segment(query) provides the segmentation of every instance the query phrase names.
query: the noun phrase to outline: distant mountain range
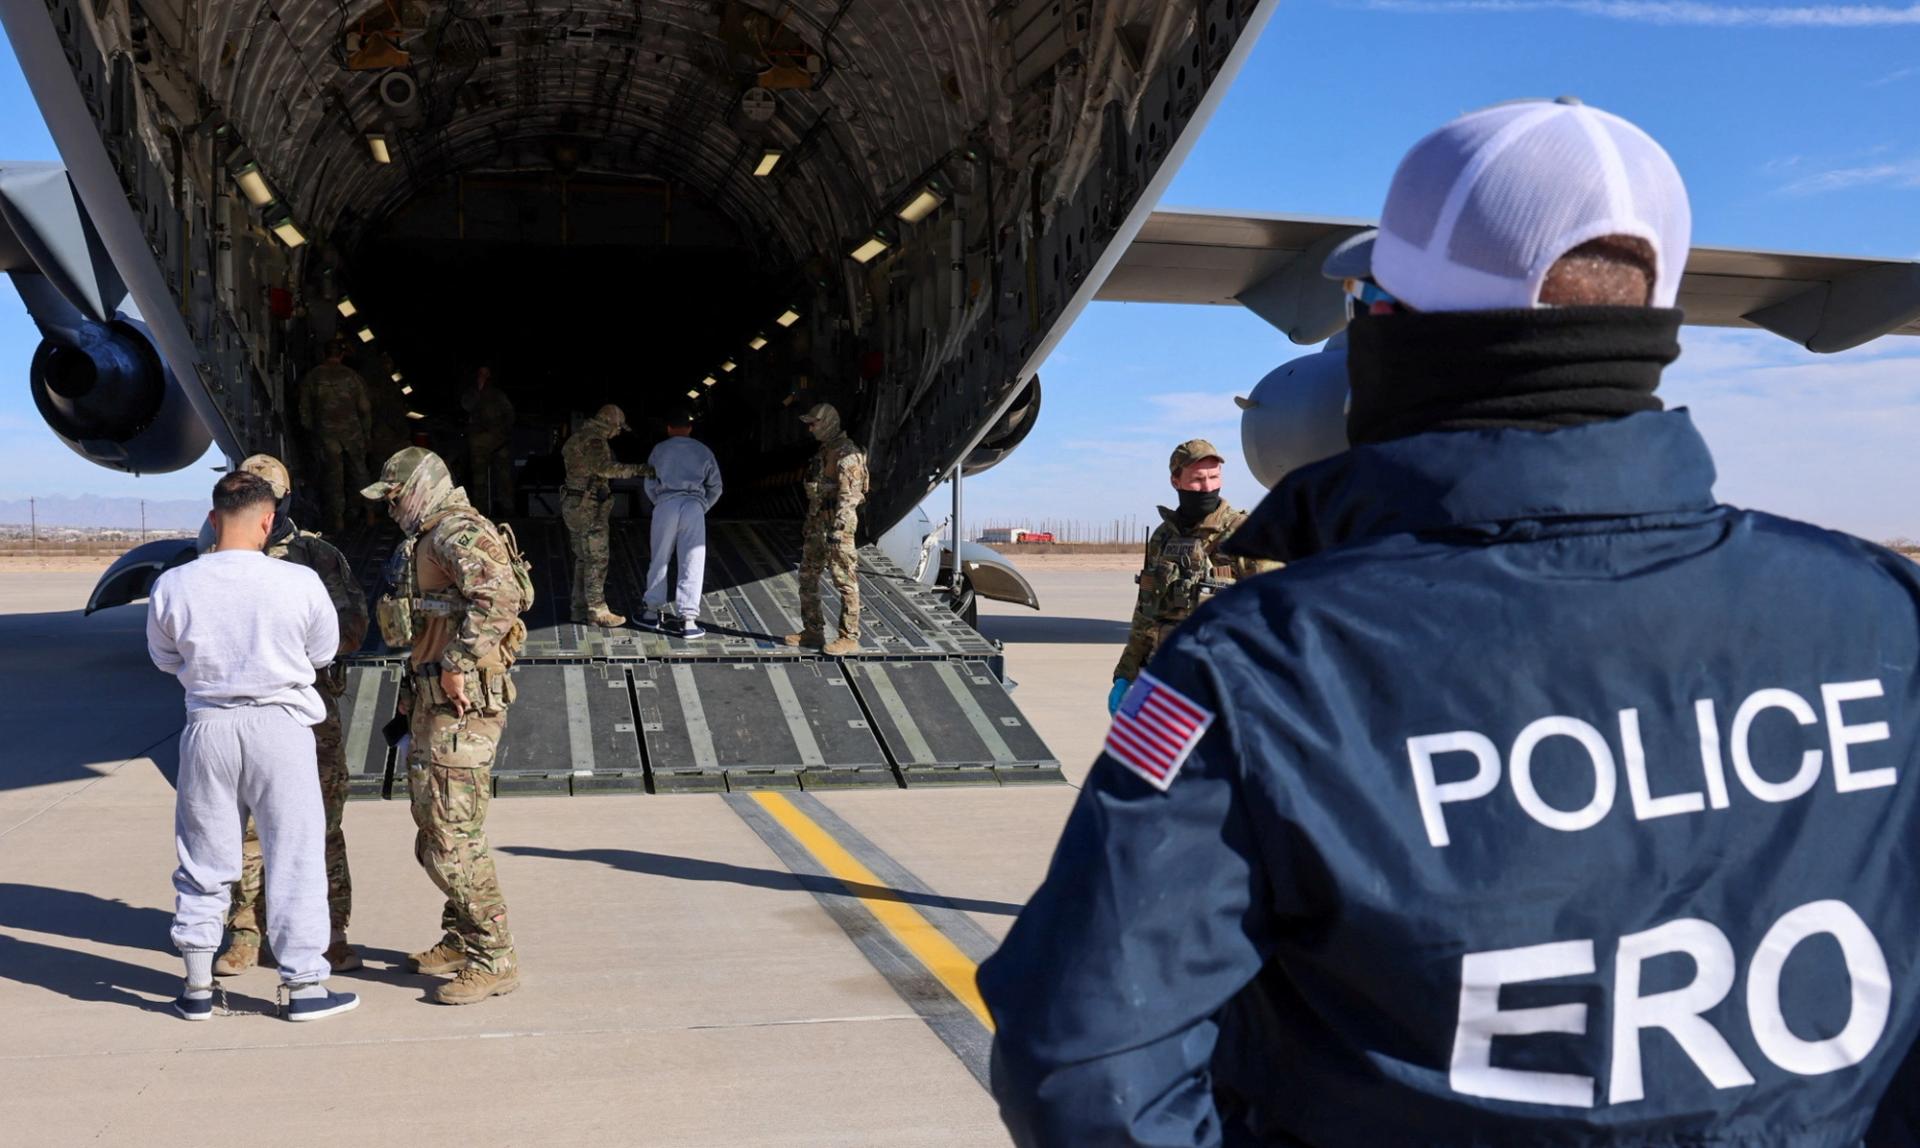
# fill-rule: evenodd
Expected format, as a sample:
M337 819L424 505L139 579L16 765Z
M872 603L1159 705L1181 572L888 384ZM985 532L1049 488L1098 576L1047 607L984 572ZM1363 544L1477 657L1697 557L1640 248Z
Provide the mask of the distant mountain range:
M85 496L44 497L33 500L32 515L41 526L95 528L138 529L142 526L140 498ZM207 514L206 502L194 500L147 500L145 504L146 527L151 530L196 530ZM27 527L31 518L28 499L0 500L0 526Z

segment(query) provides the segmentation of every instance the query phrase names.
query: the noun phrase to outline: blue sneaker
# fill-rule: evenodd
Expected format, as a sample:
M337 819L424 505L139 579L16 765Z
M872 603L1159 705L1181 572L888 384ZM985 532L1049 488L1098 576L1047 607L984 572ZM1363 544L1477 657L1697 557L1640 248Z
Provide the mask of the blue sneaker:
M194 998L186 995L188 991L198 991L191 987L175 999L172 1006L175 1012L184 1019L190 1021L205 1021L211 1019L214 1009L214 1003L212 995L212 986L204 986L209 995L203 998Z
M694 619L683 619L681 627L676 636L686 640L692 640L706 637L706 632Z
M324 996L307 998L294 998L289 1000L284 1013L288 1020L296 1022L315 1021L353 1010L360 1003L357 994L333 992L329 989Z
M646 629L661 630L661 615L658 610L651 608L644 608L635 619L636 626Z

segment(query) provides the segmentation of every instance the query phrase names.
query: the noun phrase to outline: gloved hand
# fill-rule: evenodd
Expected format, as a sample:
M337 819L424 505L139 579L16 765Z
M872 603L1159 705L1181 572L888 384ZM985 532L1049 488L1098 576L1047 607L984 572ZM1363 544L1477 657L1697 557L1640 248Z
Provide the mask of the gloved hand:
M1126 679L1116 679L1108 696L1107 705L1110 715L1116 713L1126 692L1131 688L1132 682Z

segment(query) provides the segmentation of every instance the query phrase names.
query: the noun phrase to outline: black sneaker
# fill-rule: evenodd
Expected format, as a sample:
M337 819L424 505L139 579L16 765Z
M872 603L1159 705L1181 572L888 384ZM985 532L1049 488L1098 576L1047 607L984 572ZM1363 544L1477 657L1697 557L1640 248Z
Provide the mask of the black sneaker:
M635 619L635 624L640 628L660 631L662 621L660 611L650 608L644 608Z
M692 640L706 637L706 632L694 619L683 619L681 627L675 635L685 640Z
M175 1012L184 1019L190 1021L205 1021L211 1019L214 1009L214 1002L211 994L212 986L206 986L207 996L202 998L189 997L186 990L174 1001L172 1006Z
M357 994L333 992L329 989L324 996L307 998L293 998L289 1000L285 1012L286 1020L297 1022L315 1021L353 1010L360 1003Z

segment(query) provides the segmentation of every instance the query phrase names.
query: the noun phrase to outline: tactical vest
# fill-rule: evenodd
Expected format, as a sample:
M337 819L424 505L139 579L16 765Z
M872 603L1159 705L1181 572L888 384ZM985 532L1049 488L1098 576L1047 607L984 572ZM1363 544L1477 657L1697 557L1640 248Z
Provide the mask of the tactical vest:
M520 595L520 614L525 614L533 604L534 590L530 564L524 556L510 526L490 523L474 509L462 506L445 511L423 523L419 531L403 540L390 560L385 576L390 589L376 603L376 618L383 639L390 648L419 650L420 644L434 628L445 632L434 637L442 650L458 625L452 620L465 608L464 598L452 587L422 587L417 551L418 539L449 518L463 514L485 529L491 529L502 543ZM516 659L525 641L525 626L517 626L508 641L502 643L501 657L508 666ZM427 660L437 659L440 649L433 649Z
M1158 616L1162 621L1178 621L1193 613L1205 596L1230 584L1236 579L1232 566L1217 556L1217 550L1246 517L1245 512L1229 509L1214 526L1197 526L1191 532L1178 530L1161 546L1139 578L1140 586L1155 594L1159 603Z
M850 439L843 435L824 446L810 461L804 482L805 491L809 501L809 508L816 513L832 513L840 493L840 464L847 457L859 454L859 449ZM858 495L865 495L865 487L863 483L854 493Z

